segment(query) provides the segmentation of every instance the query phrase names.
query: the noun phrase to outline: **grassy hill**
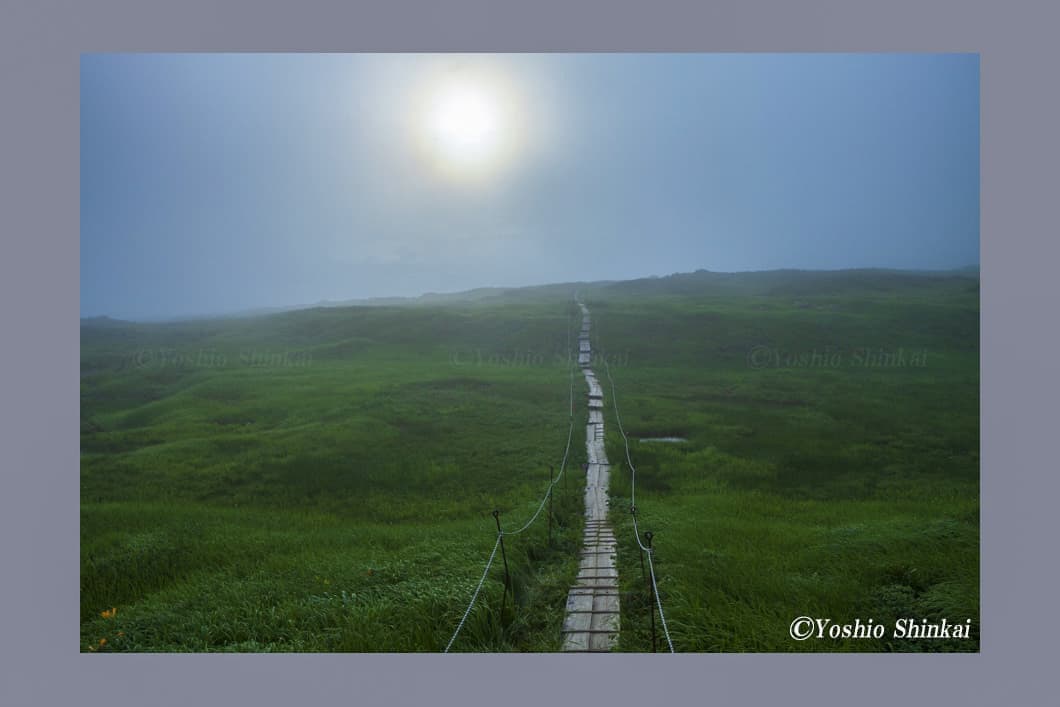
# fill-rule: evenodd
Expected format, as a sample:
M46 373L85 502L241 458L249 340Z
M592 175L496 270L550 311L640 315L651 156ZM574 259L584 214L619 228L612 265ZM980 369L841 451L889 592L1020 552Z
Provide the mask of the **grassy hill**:
M81 650L193 651L440 650L462 615L494 541L493 508L508 529L530 517L564 451L570 421L568 344L578 322L570 301L576 289L593 312L595 345L611 365L638 475L638 507L658 535L660 586L678 650L977 650L978 643L791 641L786 624L803 613L834 618L973 614L978 625L978 272L918 273L875 271L692 273L624 282L572 283L360 306L328 306L254 316L144 324L96 318L81 323ZM575 574L584 454L584 385L578 377L570 486L556 497L556 525L550 547L542 520L507 546L517 597L501 611L502 572L496 564L455 650L557 650L565 592ZM625 596L622 648L650 648L639 565L628 530L628 479L603 368L597 369L608 393L609 443ZM688 438L675 446L636 440L666 434Z

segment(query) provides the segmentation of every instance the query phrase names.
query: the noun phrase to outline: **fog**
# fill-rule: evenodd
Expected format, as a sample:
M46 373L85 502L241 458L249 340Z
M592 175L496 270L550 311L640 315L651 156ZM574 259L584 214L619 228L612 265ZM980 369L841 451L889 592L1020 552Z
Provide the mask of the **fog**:
M581 280L623 279L703 269L718 271L865 267L948 269L979 263L979 63L976 55L336 55L83 55L81 65L81 314L138 319L225 313L264 307ZM476 94L450 111L437 88L454 77ZM429 121L442 104L448 137Z

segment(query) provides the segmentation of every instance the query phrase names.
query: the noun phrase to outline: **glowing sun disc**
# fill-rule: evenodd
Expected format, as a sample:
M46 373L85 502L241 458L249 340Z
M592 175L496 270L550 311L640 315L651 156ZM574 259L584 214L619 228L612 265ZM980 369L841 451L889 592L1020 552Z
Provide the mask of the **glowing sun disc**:
M472 177L492 173L512 155L517 142L519 124L513 107L514 101L513 93L502 77L481 72L464 72L437 77L429 83L421 95L417 110L419 126L418 130L422 151L435 168L451 176Z

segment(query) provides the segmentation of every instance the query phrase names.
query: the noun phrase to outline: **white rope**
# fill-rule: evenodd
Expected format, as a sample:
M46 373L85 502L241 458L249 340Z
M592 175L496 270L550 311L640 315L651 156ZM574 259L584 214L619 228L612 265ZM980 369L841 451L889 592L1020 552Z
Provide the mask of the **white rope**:
M652 558L653 554L653 549L641 543L640 534L635 511L635 483L636 469L631 459L628 437L622 425L618 409L616 389L606 356L602 356L612 392L612 404L618 426L624 441L625 451L627 462L630 469L631 477L630 487L631 491L631 513L635 540L640 549L647 554L650 574L654 594L665 636L671 653L675 652L669 633L657 585Z
M564 474L569 454L572 438L574 426L573 417L573 412L571 418L566 446L561 464L559 474L551 481L547 491L541 500L537 509L528 521L521 527L517 530L511 531L502 531L502 535L516 535L521 533L528 529L536 520L543 509L545 504L552 492L554 487L559 481ZM570 387L572 402L573 400L573 367L571 367Z
M675 652L669 633L658 590L656 580L652 559L653 552L650 549L647 554L648 558L649 570L652 582L655 597L659 612L664 633L671 653Z
M651 549L647 547L640 542L640 534L636 518L636 513L632 511L631 515L633 520L634 533L635 539L638 545L642 551L650 553ZM635 506L631 507L636 511L635 510Z
M501 535L498 534L496 541L479 582L472 596L471 600L460 621L445 649L443 653L448 653L450 648L463 627L475 603L489 571L501 541Z
M617 398L614 381L610 371L606 356L603 356L605 367L612 390L612 404L619 429L624 441L627 462L631 472L631 505L635 506L635 479L636 469L632 462L630 454L628 438L622 425L617 404Z
M520 534L529 528L539 516L555 485L563 475L569 455L574 426L573 415L573 359L570 354L569 337L569 324L568 326L568 358L570 373L570 423L567 442L563 457L559 474L552 480L536 511L527 523L517 530L513 531L502 531L498 533L496 541L479 582L473 594L470 602L443 653L448 653L450 648L463 627L474 606L502 540L503 536Z

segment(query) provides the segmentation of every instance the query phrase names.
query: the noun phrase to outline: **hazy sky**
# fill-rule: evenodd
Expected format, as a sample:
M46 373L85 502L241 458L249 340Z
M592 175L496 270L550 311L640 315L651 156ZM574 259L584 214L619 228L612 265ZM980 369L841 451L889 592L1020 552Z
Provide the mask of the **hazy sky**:
M622 279L695 270L828 269L852 267L943 269L979 263L979 61L976 55L329 55L84 55L81 62L81 314L136 318L215 313L334 300L580 280ZM473 90L472 108L438 113L454 77ZM489 154L474 174L457 167L467 139ZM469 139L456 119L488 122ZM457 138L437 136L443 122Z

